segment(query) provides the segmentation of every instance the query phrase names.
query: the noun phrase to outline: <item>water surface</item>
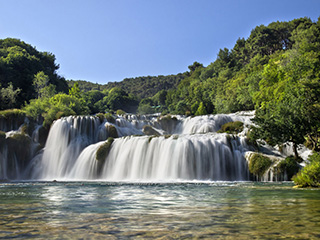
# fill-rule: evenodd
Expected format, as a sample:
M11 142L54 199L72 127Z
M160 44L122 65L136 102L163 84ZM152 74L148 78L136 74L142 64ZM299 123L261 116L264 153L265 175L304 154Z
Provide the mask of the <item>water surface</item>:
M292 189L292 183L217 182L146 183L78 182L12 182L14 183L0 183L0 239L14 238L21 239L27 238L50 239L150 239L286 239L320 239L320 190L308 189Z

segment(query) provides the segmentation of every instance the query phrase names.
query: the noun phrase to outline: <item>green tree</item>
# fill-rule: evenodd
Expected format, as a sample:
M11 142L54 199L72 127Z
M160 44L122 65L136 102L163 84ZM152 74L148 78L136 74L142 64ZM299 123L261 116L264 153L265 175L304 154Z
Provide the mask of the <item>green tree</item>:
M16 107L21 107L25 102L38 96L34 88L33 82L36 74L42 72L49 77L50 84L56 86L57 91L65 92L67 89L67 85L65 79L57 75L56 71L57 71L59 67L55 62L55 57L53 54L46 52L40 52L36 50L36 48L20 40L11 38L0 40L0 79L2 87L7 88L10 82L12 83L14 89L21 89L20 93L17 97L15 103Z
M18 95L21 91L20 87L14 90L12 83L9 83L8 87L4 88L1 88L0 92L1 94L0 99L1 97L1 102L0 106L2 110L3 109L12 108L16 106L16 100Z
M199 106L195 114L196 115L206 115L207 113L206 109L203 103L204 102L200 102Z
M55 93L55 90L56 86L52 84L49 84L49 77L46 75L45 75L43 71L41 71L34 75L34 77L33 84L38 95L38 98L48 97L52 97Z
M79 83L77 82L76 81L71 89L69 89L69 95L77 98L81 98L82 96L82 92L79 87Z

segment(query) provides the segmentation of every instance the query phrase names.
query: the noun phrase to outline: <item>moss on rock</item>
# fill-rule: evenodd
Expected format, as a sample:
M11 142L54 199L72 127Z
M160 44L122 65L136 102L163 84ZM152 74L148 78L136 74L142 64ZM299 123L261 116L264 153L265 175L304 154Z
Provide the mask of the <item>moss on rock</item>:
M16 157L20 168L24 169L27 165L31 159L31 142L32 144L31 138L27 135L19 133L17 133L13 135L6 138L6 143L8 147L8 153L10 154L9 159L13 159L13 155ZM9 170L10 168L10 161L9 163Z
M101 163L103 163L107 157L110 151L112 143L113 143L114 139L115 138L109 137L106 142L101 145L98 149L96 153L96 160L100 162Z
M270 158L261 154L257 153L254 153L250 156L249 161L249 169L250 173L256 176L261 177L264 175L269 168L273 162Z
M95 115L98 119L99 117L100 123L103 123L105 118L105 115L102 113L98 113Z
M17 109L10 109L6 110L0 111L0 128L4 131L15 130L19 128L24 122L26 115L24 111Z
M108 136L113 138L117 138L119 137L118 134L116 127L113 125L107 124L106 127L107 133L108 131Z
M110 123L111 123L115 124L116 122L116 121L112 114L110 113L106 113L105 116L106 120Z
M241 132L242 130L243 132L243 124L244 126L243 122L239 121L234 121L236 122L229 122L225 124L222 125L220 131L219 129L218 133L223 133L236 134Z
M157 131L153 128L153 127L149 125L145 125L144 127L143 125L143 130L144 134L149 135L162 135Z
M178 120L174 115L173 117L170 115L164 115L166 116L161 116L157 119L161 126L163 130L164 130L169 133L172 133L177 125L178 124Z
M274 173L277 175L282 175L286 174L288 178L288 180L291 180L294 175L297 174L300 168L300 167L297 161L293 156L288 156L290 157L287 157L283 160L279 162L279 163L274 169Z

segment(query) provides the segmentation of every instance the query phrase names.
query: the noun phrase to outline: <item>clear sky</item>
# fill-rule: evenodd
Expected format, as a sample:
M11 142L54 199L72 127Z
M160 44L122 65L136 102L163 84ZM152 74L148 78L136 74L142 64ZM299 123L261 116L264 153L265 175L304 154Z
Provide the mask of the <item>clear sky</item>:
M316 22L320 14L320 0L150 0L0 0L0 39L11 37L20 39L34 46L40 51L46 51L55 54L56 62L60 65L59 74L67 79L84 80L104 84L110 81L120 81L127 77L152 76L174 74L187 71L189 66L196 60L205 66L214 61L220 48L232 48L239 37L247 38L254 27L262 24L267 25L274 21L286 21L306 16Z

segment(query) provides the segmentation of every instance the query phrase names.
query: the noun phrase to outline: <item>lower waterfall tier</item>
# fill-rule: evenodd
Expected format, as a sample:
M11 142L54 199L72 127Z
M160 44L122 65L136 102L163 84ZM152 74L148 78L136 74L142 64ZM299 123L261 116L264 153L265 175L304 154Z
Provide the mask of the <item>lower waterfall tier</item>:
M67 164L63 164L63 167L53 168L51 164L47 165L45 161L41 162L42 175L36 177L49 180L56 179L100 179L113 181L126 180L139 180L148 181L175 180L179 179L188 180L249 180L249 174L246 161L243 154L247 146L241 138L231 138L226 135L217 135L213 134L203 135L173 135L169 137L162 136L158 137L140 136L142 137L127 137L115 139L108 151L108 155L103 159L97 159L97 152L106 142L101 142L91 145L84 149L74 162L71 157ZM42 174L50 171L50 175Z

